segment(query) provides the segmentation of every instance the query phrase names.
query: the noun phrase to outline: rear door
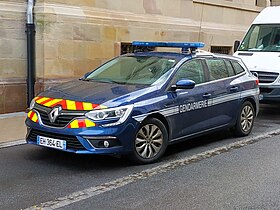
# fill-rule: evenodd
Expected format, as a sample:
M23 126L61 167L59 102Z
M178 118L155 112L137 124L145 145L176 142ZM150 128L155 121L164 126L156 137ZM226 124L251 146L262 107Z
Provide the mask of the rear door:
M240 97L240 85L236 80L237 76L236 76L230 61L220 58L206 58L205 61L209 74L209 94L211 94L212 101L211 116L211 127L221 127L226 126L234 121L235 114L238 110L238 101Z

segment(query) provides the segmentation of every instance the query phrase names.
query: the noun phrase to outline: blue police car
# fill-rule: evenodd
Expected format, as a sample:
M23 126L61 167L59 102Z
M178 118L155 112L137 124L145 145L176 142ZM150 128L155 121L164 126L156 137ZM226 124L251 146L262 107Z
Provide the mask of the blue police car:
M125 154L134 161L142 164L155 162L163 155L168 145L173 143L202 135L218 130L232 128L237 136L246 136L251 132L255 118L259 109L258 95L259 97L258 79L249 72L243 62L238 58L222 55L216 55L209 53L196 53L196 49L205 45L201 43L177 43L155 42L133 42L133 45L140 47L171 47L182 48L182 53L168 52L138 52L117 57L102 65L78 80L68 82L49 89L39 94L31 103L26 121L28 143L80 154Z

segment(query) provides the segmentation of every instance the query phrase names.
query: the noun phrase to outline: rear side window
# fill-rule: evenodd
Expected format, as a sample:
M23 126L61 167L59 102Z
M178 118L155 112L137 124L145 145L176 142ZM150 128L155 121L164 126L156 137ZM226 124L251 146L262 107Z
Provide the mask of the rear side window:
M236 73L237 74L244 72L246 70L236 61L232 61L233 66Z
M234 76L235 74L235 72L231 63L229 60L225 60L225 62L229 75L230 76Z
M220 59L206 59L206 63L208 67L209 71L210 81L221 79L225 78L230 76L226 66L224 60Z

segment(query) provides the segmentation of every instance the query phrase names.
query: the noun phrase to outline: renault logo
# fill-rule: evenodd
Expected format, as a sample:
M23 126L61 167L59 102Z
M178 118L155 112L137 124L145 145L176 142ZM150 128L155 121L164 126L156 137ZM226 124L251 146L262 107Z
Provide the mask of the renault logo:
M54 107L49 113L48 115L51 123L54 123L56 119L59 115L62 109L62 107L60 106L56 107Z

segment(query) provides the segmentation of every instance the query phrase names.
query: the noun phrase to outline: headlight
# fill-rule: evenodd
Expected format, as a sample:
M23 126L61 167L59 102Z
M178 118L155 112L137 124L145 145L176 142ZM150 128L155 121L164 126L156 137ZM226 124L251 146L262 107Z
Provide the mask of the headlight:
M110 126L117 125L122 123L127 119L131 112L133 108L133 105L126 105L128 106L124 106L113 108L101 110L94 110L87 113L86 112L86 117L87 117L95 121L108 120L119 120L116 122L111 124L103 125L104 126Z
M29 109L32 110L34 107L36 102L35 101L35 97L30 103Z

